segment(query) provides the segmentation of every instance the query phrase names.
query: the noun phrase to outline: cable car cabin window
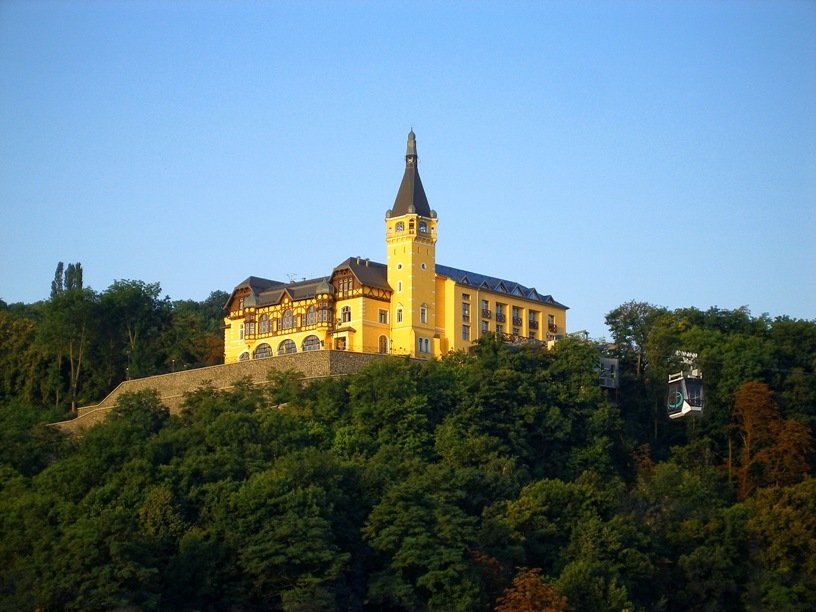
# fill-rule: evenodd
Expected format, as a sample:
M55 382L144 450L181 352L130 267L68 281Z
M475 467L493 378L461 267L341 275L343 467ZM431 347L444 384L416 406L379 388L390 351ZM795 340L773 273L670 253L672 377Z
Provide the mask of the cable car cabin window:
M678 414L682 411L683 407L684 399L682 379L681 380L670 382L668 386L667 403L667 411L669 415Z
M685 379L684 381L686 389L686 400L690 406L697 407L703 407L703 384L701 380L697 379Z

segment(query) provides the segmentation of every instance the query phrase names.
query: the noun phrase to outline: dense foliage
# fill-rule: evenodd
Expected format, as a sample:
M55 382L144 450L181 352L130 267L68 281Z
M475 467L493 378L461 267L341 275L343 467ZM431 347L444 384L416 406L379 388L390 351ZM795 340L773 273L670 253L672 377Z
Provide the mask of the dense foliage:
M395 358L372 364L355 375L303 384L295 373L274 373L264 387L241 384L226 392L204 387L189 393L180 416L172 416L150 392L122 396L111 418L79 438L66 438L39 424L44 411L18 397L5 399L0 414L0 609L108 609L127 606L145 609L418 610L672 610L813 609L816 605L816 482L808 474L814 462L812 436L816 415L816 322L751 317L746 311L667 310L630 302L611 312L607 319L616 341L610 348L568 338L549 350L526 347L512 350L487 337L472 355L454 354L440 361L423 363ZM674 422L664 414L667 373L673 370L675 349L697 352L705 374L708 403L701 419ZM610 396L598 386L598 355L606 349L621 359L621 389Z
M0 402L15 399L30 405L48 405L64 412L99 401L118 384L127 378L135 378L200 365L212 365L223 362L223 307L228 295L221 291L214 292L203 302L162 298L160 284L126 280L115 281L107 290L99 293L83 286L81 264L69 264L65 271L61 261L51 285L51 299L30 305L0 303Z

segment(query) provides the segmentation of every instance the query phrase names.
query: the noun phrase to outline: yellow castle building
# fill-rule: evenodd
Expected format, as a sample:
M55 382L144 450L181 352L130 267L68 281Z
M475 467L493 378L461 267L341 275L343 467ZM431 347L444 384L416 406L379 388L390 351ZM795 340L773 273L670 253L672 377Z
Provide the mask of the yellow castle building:
M235 287L225 307L225 363L317 350L339 350L406 355L419 358L435 358L456 350L467 350L479 336L492 333L509 342L554 342L566 333L566 307L552 298L515 282L436 264L437 213L430 208L418 171L415 133L409 132L404 173L393 207L385 213L386 264L356 257L343 260L328 276L297 282L282 282L251 276Z

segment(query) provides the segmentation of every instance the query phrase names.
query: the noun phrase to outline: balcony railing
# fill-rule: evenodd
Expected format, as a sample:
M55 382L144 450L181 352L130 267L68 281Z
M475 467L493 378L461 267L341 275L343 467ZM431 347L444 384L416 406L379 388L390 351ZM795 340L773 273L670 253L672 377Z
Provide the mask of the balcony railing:
M490 310L488 309L482 309L482 318L489 319L490 319L492 314Z
M506 317L505 315L500 313L496 313L496 321L499 322L504 322L506 321Z
M519 317L513 317L513 325L516 326L521 326L522 324L522 319Z
M529 328L534 330L538 329L539 326L537 321L533 320L530 320L528 323Z

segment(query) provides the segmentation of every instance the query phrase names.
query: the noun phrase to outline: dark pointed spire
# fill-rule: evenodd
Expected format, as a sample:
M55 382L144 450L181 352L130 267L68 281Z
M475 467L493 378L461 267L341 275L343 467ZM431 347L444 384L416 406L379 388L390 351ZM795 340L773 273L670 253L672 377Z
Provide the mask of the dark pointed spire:
M417 157L416 146L416 138L412 129L408 136L406 156L406 166L411 165L416 166Z
M404 175L390 216L399 216L407 214L416 214L427 217L431 217L431 212L418 171L416 143L416 137L412 129L408 134L407 147L405 158L406 162Z

